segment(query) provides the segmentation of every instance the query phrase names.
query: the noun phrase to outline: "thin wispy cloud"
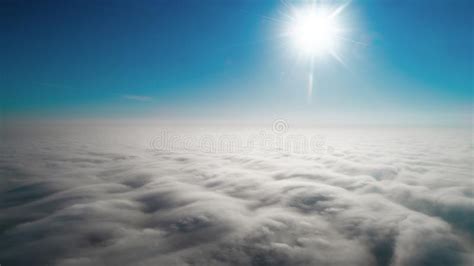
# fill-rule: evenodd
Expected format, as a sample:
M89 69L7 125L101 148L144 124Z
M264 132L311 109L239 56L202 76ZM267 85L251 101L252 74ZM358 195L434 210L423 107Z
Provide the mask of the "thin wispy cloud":
M67 85L58 83L44 82L40 82L33 85L39 85L40 87L44 87L58 89L69 89L73 90L77 88Z
M145 102L152 101L153 99L153 98L149 96L139 95L122 95L123 100L124 99L136 101L140 101Z

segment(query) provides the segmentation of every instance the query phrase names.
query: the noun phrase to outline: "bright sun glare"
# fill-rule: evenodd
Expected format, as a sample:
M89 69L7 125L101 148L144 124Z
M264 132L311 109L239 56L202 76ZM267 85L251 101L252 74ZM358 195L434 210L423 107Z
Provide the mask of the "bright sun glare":
M330 51L335 46L337 38L337 29L336 21L329 16L323 13L305 12L299 15L296 19L293 31L294 37L297 45L304 53L315 54L322 52Z
M317 56L329 53L334 56L342 34L343 30L341 23L338 18L339 14L345 6L342 6L331 11L328 7L312 5L308 7L293 10L287 33L294 44L299 51L307 55L313 56Z
M312 4L302 8L297 8L291 5L286 5L289 9L285 16L286 31L284 37L291 41L299 52L310 59L311 62L308 76L307 99L308 103L311 103L313 88L313 76L314 68L313 64L314 58L327 54L331 55L341 63L345 65L341 57L338 53L338 49L341 42L345 39L345 32L340 15L345 8L349 5L349 1L342 5L338 6L332 6L326 5L321 1L314 1Z

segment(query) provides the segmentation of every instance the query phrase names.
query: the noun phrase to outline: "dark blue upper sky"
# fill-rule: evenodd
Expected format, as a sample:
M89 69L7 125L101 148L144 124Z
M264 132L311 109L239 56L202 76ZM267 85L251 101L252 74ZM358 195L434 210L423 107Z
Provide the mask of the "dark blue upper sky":
M1 63L2 111L9 116L53 116L106 117L165 116L180 115L187 116L240 115L251 116L257 113L292 113L309 117L324 116L328 118L349 113L365 117L374 112L397 116L401 119L437 119L442 116L470 114L472 106L473 72L473 0L402 0L354 1L344 10L345 22L350 30L350 39L340 52L345 64L327 58L315 63L315 79L313 104L308 106L305 100L308 63L298 57L280 36L282 14L286 12L286 2L297 6L303 2L215 0L195 1L106 0L30 1L1 0L0 4L2 39L0 43Z

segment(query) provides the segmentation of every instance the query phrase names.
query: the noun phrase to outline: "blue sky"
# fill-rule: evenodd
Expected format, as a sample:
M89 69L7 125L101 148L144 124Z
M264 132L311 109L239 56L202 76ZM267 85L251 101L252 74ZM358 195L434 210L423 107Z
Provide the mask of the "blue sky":
M330 57L315 61L313 102L310 106L305 102L309 60L300 57L281 35L283 14L288 11L285 2L299 7L304 1L146 1L142 0L132 1L13 1L1 2L2 54L1 66L2 112L8 117L169 117L252 117L262 114L270 116L293 116L324 120L361 120L380 121L388 119L411 122L446 122L470 119L472 108L474 34L472 13L474 9L473 1L407 0L352 1L341 16L349 30L348 36L352 41L343 44L340 53L345 65Z

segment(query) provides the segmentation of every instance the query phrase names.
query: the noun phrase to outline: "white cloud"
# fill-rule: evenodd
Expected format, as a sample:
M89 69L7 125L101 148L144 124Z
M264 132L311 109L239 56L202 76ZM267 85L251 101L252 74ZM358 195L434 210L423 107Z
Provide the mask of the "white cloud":
M430 131L400 130L307 130L305 134L317 133L326 136L326 144L334 147L333 153L291 153L280 150L253 150L246 153L207 153L200 150L152 150L149 143L162 129L115 127L70 127L27 130L5 136L0 159L1 182L0 201L0 263L7 265L296 265L466 265L472 264L473 204L470 132L442 130ZM226 128L223 134L241 134ZM211 129L198 134L216 131Z

